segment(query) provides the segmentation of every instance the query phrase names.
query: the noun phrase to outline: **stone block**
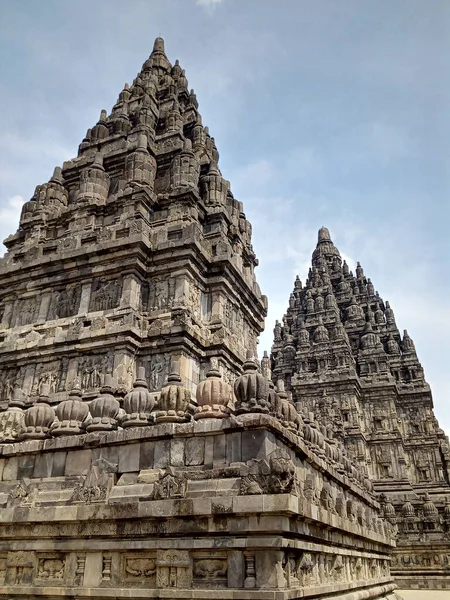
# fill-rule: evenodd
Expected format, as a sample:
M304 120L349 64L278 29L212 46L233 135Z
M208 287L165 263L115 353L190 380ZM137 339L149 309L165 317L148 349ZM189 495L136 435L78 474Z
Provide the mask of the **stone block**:
M265 430L250 430L242 432L242 461L246 461L254 459L260 459L264 458L274 450L275 446L269 437L269 433Z
M228 588L243 588L244 584L245 574L245 562L244 555L242 551L234 550L228 551L228 569L227 573L228 581Z
M3 471L2 481L12 481L18 479L18 467L19 461L17 456L6 459Z
M55 454L53 453L36 454L36 458L34 466L33 475L34 478L47 478L52 476L53 463Z
M34 469L35 459L35 455L27 454L19 457L18 468L18 479L27 478L32 478Z
M60 477L64 475L65 471L65 465L67 457L67 452L57 452L53 453L52 452L53 458L52 472L51 475L53 477Z
M67 452L67 456L65 464L65 476L74 476L81 475L89 470L91 464L92 454L92 450L76 450L76 451Z
M119 456L119 463L118 470L120 473L131 472L138 472L140 468L140 449L139 444L128 444L120 447Z
M185 441L183 438L172 438L170 446L170 465L180 467L185 465L184 457L184 453Z
M286 580L282 565L284 554L282 551L268 550L255 552L256 588L269 588L282 589L286 588Z
M140 455L139 466L140 470L144 469L153 468L154 462L154 453L155 441L150 441L148 442L142 442L140 445Z
M242 452L241 437L241 432L232 432L226 436L226 459L227 463L239 462L242 460L241 456Z
M205 467L210 468L213 466L214 456L214 442L215 436L210 435L205 438L205 454L204 461Z
M168 466L170 457L170 439L164 439L162 440L158 440L155 442L154 457L154 468L165 468Z
M101 583L102 579L102 552L90 552L86 554L86 557L83 584L86 587L99 587Z
M213 459L213 465L221 464L225 463L226 459L226 436L222 434L223 435L218 435L214 436Z
M186 466L197 466L202 465L204 461L205 451L205 437L193 437L186 439L185 448L185 460Z

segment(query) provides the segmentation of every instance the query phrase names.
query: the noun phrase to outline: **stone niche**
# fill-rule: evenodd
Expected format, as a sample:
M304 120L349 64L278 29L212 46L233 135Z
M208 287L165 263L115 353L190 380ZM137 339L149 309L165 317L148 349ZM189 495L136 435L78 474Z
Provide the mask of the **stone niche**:
M305 439L282 426L274 416L249 413L217 419L211 418L181 423L165 422L151 426L44 440L35 440L1 446L0 521L0 597L19 595L23 598L55 597L130 598L144 597L241 599L348 598L397 598L389 566L393 532L388 523L379 517L379 506L373 495L345 473L322 458Z

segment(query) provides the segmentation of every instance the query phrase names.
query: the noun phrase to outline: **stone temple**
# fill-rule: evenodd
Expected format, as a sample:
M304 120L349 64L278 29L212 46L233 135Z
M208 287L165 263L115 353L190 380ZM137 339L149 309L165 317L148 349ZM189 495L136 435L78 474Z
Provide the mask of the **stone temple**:
M64 163L23 207L18 231L5 241L8 250L0 266L0 598L148 598L242 600L289 600L299 598L347 600L397 599L395 578L419 586L429 571L436 586L445 581L448 522L447 441L433 417L431 395L409 336L399 336L391 309L379 298L359 267L356 279L349 272L323 228L305 289L297 280L283 324L276 327L272 358L256 359L257 338L263 328L267 305L254 276L257 260L251 244L251 226L220 171L218 151L198 112L198 102L179 63L170 64L160 38L131 86L125 86L111 112L102 111L98 122L87 133L74 160Z
M329 231L323 227L319 231L317 246L312 255L312 263L305 285L297 277L282 324L276 322L271 366L267 357L262 361L272 369L273 381L282 381L286 390L291 393L294 404L320 423L320 428L332 429L333 435L344 442L347 454L370 479L379 495L383 515L397 529L397 545L392 558L392 572L402 588L421 587L450 588L450 454L449 441L433 413L432 394L417 356L413 341L406 331L401 334L397 327L393 310L381 297L359 263L354 276L332 241Z

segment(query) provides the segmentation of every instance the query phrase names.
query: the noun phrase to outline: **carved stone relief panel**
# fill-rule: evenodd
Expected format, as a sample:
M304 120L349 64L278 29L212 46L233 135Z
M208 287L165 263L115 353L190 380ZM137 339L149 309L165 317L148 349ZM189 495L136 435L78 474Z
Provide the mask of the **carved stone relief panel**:
M16 552L9 552L6 559L6 570L5 583L11 585L28 585L32 583L33 574L35 566L35 557L34 553L26 551L18 551Z
M82 357L78 364L78 376L81 382L81 387L83 391L92 391L101 387L104 383L105 374L111 374L113 369L114 357L112 353L99 355Z
M149 312L159 310L170 309L173 305L175 297L176 283L176 278L171 278L163 276L153 279L150 286L149 295L148 308Z
M121 568L122 576L122 581L126 584L136 586L140 586L152 588L156 587L156 553L130 553L122 555L122 564Z
M146 378L149 384L150 390L159 390L164 384L166 382L170 367L170 354L157 354L152 356L141 357L138 361L138 366L142 366L145 368Z
M172 549L167 550L158 550L156 563L157 569L156 582L157 588L190 588L192 583L192 567L189 552Z
M37 558L38 563L37 568L36 583L49 584L61 584L65 578L66 558L66 554L56 553L45 553L47 554L38 555Z
M75 315L77 312L81 295L81 286L77 284L72 284L61 290L55 291L53 295L49 312L48 319L57 319L69 317Z
M21 326L28 325L32 323L37 319L39 308L39 298L35 297L29 298L24 298L17 301L15 305L13 323L14 326Z
M90 301L89 311L94 311L109 310L117 307L120 301L122 289L122 278L117 278L115 279L96 279L93 281Z
M1 555L0 553L0 585L2 585L5 583L6 571L7 555L6 553L2 553Z
M21 387L23 382L24 370L19 368L14 367L12 368L3 369L0 373L0 401L7 401L11 400L15 385Z
M48 384L50 387L50 395L60 391L61 385L64 390L65 378L67 375L67 371L64 373L61 367L60 361L53 361L49 363L39 363L36 367L32 385L30 391L30 396L34 396L39 395L43 384ZM61 380L63 376L64 380Z
M195 587L206 587L208 588L227 587L227 575L228 567L226 555L211 555L211 553L198 553L193 558L193 578Z

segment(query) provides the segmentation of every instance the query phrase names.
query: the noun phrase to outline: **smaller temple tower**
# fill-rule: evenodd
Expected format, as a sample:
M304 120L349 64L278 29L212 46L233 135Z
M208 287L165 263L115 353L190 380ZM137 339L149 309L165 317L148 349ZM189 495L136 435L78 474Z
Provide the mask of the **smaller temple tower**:
M275 325L271 361L273 381L283 380L294 401L313 413L324 426L332 428L335 435L343 440L350 456L357 462L374 484L391 519L399 528L399 552L422 539L432 543L443 542L447 537L446 512L447 500L450 496L450 458L448 440L434 415L432 395L417 355L414 343L407 331L399 332L391 305L381 297L359 262L354 275L333 243L327 228L321 227L305 285L297 276L283 321ZM438 554L434 565L438 571L448 566L443 555ZM425 517L431 501L434 507L432 525ZM399 567L411 570L411 566L400 559Z

